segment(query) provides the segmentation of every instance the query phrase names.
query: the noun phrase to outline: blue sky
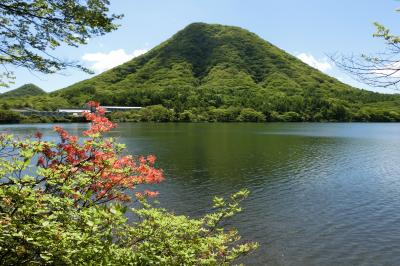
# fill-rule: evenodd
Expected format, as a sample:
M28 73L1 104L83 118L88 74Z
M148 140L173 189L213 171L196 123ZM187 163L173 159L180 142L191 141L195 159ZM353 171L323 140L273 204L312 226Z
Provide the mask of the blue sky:
M383 92L393 92L388 89L371 88L355 81L336 67L326 58L326 54L342 53L347 55L351 54L372 53L382 51L384 47L382 40L373 38L374 29L373 22L377 21L393 29L395 33L400 33L400 14L394 11L400 7L400 2L392 0L249 0L150 0L143 1L132 0L111 0L111 10L115 13L122 13L126 16L120 21L121 27L116 31L107 35L91 39L88 45L77 48L61 47L52 53L61 58L80 61L98 73L148 50L170 37L179 30L193 22L205 22L239 26L247 29L292 54L299 57L328 74L357 87ZM36 73L32 73L22 69L13 69L17 77L16 83L8 89L0 88L0 92L15 88L26 83L34 83L47 91L51 91L62 88L92 76L76 70L70 69L59 74L47 75Z

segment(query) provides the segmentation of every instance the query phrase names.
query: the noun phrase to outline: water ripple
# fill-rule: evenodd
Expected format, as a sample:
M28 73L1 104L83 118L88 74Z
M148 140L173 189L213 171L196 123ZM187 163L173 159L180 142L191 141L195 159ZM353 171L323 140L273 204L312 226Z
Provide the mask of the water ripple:
M160 202L175 212L198 216L210 210L210 203L213 195L227 195L242 188L250 188L252 195L244 204L245 211L232 219L229 224L238 228L245 239L258 241L261 245L255 254L244 261L250 265L397 265L400 260L400 164L400 124L271 124L121 124L115 135L126 143L130 152L145 154L156 154L167 176L167 181L160 185ZM51 125L21 125L12 127L0 126L0 131L8 130L20 135L40 129L46 133L51 132ZM85 125L68 124L69 129L77 131Z

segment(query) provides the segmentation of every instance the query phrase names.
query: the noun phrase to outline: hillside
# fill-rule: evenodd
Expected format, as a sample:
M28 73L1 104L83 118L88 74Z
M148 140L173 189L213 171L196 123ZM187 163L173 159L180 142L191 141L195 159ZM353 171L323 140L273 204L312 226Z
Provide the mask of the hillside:
M171 38L145 54L99 75L50 94L47 100L64 101L63 105L77 106L94 99L105 105L145 106L158 105L174 110L173 119L199 121L205 120L220 121L248 120L246 116L261 116L268 121L400 121L399 96L381 94L354 88L339 81L307 65L298 59L252 33L238 27L194 23L181 30ZM390 110L385 110L385 106L391 106Z
M37 86L33 84L25 84L13 90L11 90L2 94L0 94L0 98L10 98L21 97L34 96L43 95L47 93Z

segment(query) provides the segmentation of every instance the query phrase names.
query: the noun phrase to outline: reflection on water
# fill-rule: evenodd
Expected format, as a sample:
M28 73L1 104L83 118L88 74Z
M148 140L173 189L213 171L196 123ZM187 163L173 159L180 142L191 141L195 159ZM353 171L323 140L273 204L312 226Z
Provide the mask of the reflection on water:
M160 200L163 205L176 212L196 216L209 211L212 195L226 195L246 187L252 191L251 197L244 203L245 211L233 219L229 224L238 227L245 239L258 241L261 245L260 249L245 261L251 265L397 265L400 260L400 124L289 124L283 123L261 124L121 124L111 133L127 144L130 153L158 155L160 165L165 171L168 180L159 186ZM46 133L51 131L51 125L0 126L0 131L10 131L16 134L31 134L39 130ZM66 124L67 129L77 132L87 126L83 124Z

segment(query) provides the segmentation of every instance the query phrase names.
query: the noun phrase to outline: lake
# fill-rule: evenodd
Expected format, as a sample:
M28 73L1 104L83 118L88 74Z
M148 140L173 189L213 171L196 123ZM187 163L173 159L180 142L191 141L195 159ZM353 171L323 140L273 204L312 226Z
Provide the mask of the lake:
M160 192L159 200L171 210L179 214L198 216L210 210L213 195L227 195L247 187L252 193L243 205L244 211L229 221L228 225L237 227L244 239L259 241L260 248L243 261L249 265L398 265L400 261L400 124L350 123L278 123L252 124L228 123L180 124L127 123L119 125L111 134L119 138L120 142L126 143L129 151L135 154L155 154L167 177L166 181L157 187ZM53 125L37 124L33 125L1 125L0 131L8 131L17 134L31 134L39 130L45 134L49 134ZM75 133L85 128L86 124L65 124L66 128Z

